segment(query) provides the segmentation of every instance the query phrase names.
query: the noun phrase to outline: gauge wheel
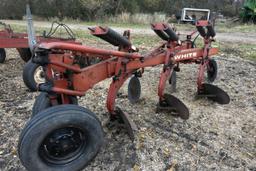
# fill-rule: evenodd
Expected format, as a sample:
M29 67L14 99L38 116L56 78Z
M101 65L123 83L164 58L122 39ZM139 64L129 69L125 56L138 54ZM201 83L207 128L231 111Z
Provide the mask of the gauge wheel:
M43 171L49 170L60 171L77 171L83 169L95 157L103 143L103 131L100 123L96 118L95 114L86 109L76 105L60 105L45 110L39 115L37 115L28 122L22 132L19 139L18 150L19 158L26 169L30 171L38 170Z
M41 92L36 98L32 109L32 117L33 117L42 111L53 106L52 105L51 103L49 94L45 92ZM78 101L76 96L68 96L69 102L71 104L73 104L78 105ZM59 95L57 95L57 99L56 99L59 105L64 104L61 101L61 96Z
M37 88L39 84L44 83L45 83L45 75L42 66L38 65L39 64L33 63L30 59L25 65L23 71L23 80L26 86L32 91L37 91L38 88Z
M28 48L19 48L17 49L21 58L26 62L28 62L31 58L32 55L30 49Z

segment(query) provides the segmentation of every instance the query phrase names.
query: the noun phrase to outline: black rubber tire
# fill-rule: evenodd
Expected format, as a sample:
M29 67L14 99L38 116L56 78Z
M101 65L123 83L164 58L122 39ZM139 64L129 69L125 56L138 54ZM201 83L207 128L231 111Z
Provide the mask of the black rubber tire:
M6 53L5 49L1 48L0 49L0 63L4 63L6 58Z
M18 150L19 157L22 163L28 171L33 171L37 170L40 171L75 171L83 169L96 155L100 149L103 143L104 139L102 127L100 122L96 118L95 114L86 109L76 105L60 105L42 111L40 115L37 115L27 123L21 134L19 139ZM78 151L79 155L77 155L70 161L58 160L55 164L54 160L49 160L45 157L44 153L46 150L45 144L43 143L50 134L58 129L62 128L69 129L70 127L80 129L84 137L80 140L85 143L81 148L76 149L76 153Z
M218 69L217 62L213 59L209 59L209 63L207 67L207 80L210 82L214 82L217 76Z
M177 81L176 80L177 76L176 71L173 71L171 77L169 79L169 83L171 86L170 91L171 93L176 92L176 83Z
M34 77L34 74L38 67L39 67L41 66L37 64L32 62L30 59L25 65L23 69L23 80L25 84L30 90L30 91L34 92L37 91L37 85L36 81Z
M21 58L26 62L28 62L31 58L32 55L30 49L28 48L19 48L17 49Z
M40 112L48 108L52 107L50 101L50 97L49 99L48 93L42 92L36 97L36 99L32 109L32 114L31 116L32 118ZM69 96L70 104L73 104L78 105L78 101L76 96Z

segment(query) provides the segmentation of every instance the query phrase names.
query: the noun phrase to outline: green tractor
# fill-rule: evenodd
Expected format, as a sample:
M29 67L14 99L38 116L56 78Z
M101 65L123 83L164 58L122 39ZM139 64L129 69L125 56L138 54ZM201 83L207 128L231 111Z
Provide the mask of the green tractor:
M243 10L241 14L241 16L244 22L251 22L256 23L256 0L246 0L244 4L244 6Z

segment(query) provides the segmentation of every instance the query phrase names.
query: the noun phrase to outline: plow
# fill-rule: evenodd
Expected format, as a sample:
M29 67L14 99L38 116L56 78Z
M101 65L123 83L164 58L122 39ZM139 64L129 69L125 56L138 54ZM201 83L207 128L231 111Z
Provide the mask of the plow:
M28 38L28 34L26 33L22 33L14 32L11 26L6 24L2 22L0 22L0 26L4 29L0 30L0 63L4 63L4 62L6 58L6 54L5 49L8 48L16 48L20 56L25 62L29 61L31 57L31 53L29 47ZM70 38L65 38L53 37L51 33L54 32L52 31L48 33L44 32L44 35L36 37L38 43L39 42L68 42L70 43L75 41L75 37L74 37L73 33L68 30L70 34ZM54 31L57 27L57 30L60 26L64 26L63 24L56 22L54 22L51 27ZM57 25L55 28L54 25Z
M44 74L45 82L37 85L37 90L41 92L36 99L33 107L31 120L27 123L20 136L18 148L19 157L23 165L29 170L80 170L90 163L91 160L95 157L103 143L104 136L101 123L93 112L83 107L79 106L77 98L85 95L86 91L93 88L94 85L106 79L113 79L109 87L106 101L106 105L109 115L109 123L114 123L122 125L127 131L130 138L134 140L135 134L138 129L136 125L125 111L115 105L116 98L119 90L128 79L128 99L133 104L139 101L143 89L140 83L140 79L144 73L144 69L148 67L163 66L160 72L160 77L158 85L158 97L159 101L156 105L156 112L167 112L174 116L185 120L189 119L189 109L181 100L170 93L165 93L166 83L170 83L174 92L176 88L176 73L181 71L180 65L198 64L197 91L197 97L205 97L220 104L228 104L230 100L229 96L225 91L211 83L216 79L217 73L217 62L211 57L218 53L218 49L211 46L216 34L213 27L209 21L196 21L196 28L197 30L186 36L186 40L180 40L179 36L174 29L165 23L156 23L151 25L152 30L164 41L161 45L146 54L140 54L138 49L132 45L130 38L130 30L124 31L123 36L110 28L98 26L89 28L91 34L117 47L117 50L109 50L78 44L63 42L49 42L38 43L34 45L34 54L32 58L32 62L42 67ZM203 38L204 42L203 47L196 47L194 38L197 33ZM204 79L207 74L207 81Z
M42 36L38 36L32 39L28 36L34 35L34 29L33 24L31 19L31 24L29 21L27 26L29 29L27 30L30 30L26 36L27 36L25 40L26 42L27 50L27 58L26 63L23 70L23 80L25 84L28 88L32 92L37 90L37 85L41 83L44 83L45 81L43 70L41 66L37 64L32 62L30 59L32 55L33 49L29 48L34 46L34 42L40 43L45 42L45 43L56 42L64 42L74 44L81 44L81 42L76 41L75 35L71 29L66 24L57 22L53 22L50 28L49 32L44 31ZM67 37L56 36L54 35L58 32L62 30L65 32L61 35L65 35ZM27 13L28 16L31 16L30 9Z
M96 155L103 142L103 132L99 121L94 113L77 105L77 96L82 96L97 83L108 78L112 78L112 82L109 87L106 104L109 115L109 122L117 122L124 125L131 139L134 139L134 133L137 129L137 127L125 112L120 107L114 106L118 91L125 81L131 78L128 85L128 98L131 103L135 103L140 99L141 87L139 78L143 76L144 68L163 65L158 86L158 92L159 102L157 105L157 112L167 111L173 115L185 120L189 118L189 110L183 102L173 95L164 92L166 81L173 85L175 81L174 73L180 71L180 64L188 64L195 63L199 65L197 84L197 97L206 97L221 104L229 104L229 96L221 89L204 81L206 71L208 82L213 82L217 74L217 63L211 56L218 54L218 49L210 47L216 33L211 25L208 21L197 21L196 26L197 30L204 40L204 44L202 48L196 48L192 38L196 32L188 35L186 40L180 40L174 29L163 23L152 24L152 30L165 42L158 47L145 55L138 54L138 49L131 44L130 37L130 31L125 31L122 35L107 27L99 27L90 28L91 34L100 38L113 45L118 47L118 50L108 50L81 45L60 42L42 43L36 45L35 52L32 61L42 67L45 74L46 82L38 85L38 90L42 92L37 98L33 107L32 119L28 123L24 129L20 137L19 150L19 155L22 162L28 170L50 170L54 168L68 170L79 170L89 163L92 158ZM36 158L34 163L29 162L29 158Z
M43 73L41 67L30 60L32 55L30 47L34 45L33 42L41 43L46 42L44 43L55 42L63 42L75 44L82 44L76 41L75 35L71 29L65 24L57 22L53 22L49 31L49 32L44 31L41 36L35 36L33 40L28 36L35 35L35 33L33 25L32 20L28 20L28 27L30 31L29 33L25 33L15 32L10 25L0 22L0 26L3 28L0 32L0 63L4 63L6 59L6 49L11 48L17 49L19 55L26 63L24 67L23 78L25 85L32 91L36 91L36 85L45 81ZM29 6L27 9L27 17L31 19L31 12ZM55 36L55 34L61 32L59 31L64 30L63 37L59 36Z

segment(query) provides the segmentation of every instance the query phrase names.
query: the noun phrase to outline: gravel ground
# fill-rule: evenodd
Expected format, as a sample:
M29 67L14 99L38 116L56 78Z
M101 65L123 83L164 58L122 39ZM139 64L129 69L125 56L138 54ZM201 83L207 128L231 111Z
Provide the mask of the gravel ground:
M205 99L195 100L196 84L196 75L198 66L194 65L181 65L181 72L177 74L177 92L173 94L182 100L188 107L191 115L189 120L185 121L174 117L167 113L155 113L156 105L158 101L157 92L157 88L161 67L147 68L141 80L142 87L142 96L140 101L136 105L131 105L127 99L127 82L120 91L117 101L117 106L121 107L124 111L128 113L139 129L135 137L135 141L131 142L124 130L112 129L108 128L105 124L108 118L107 111L105 105L108 87L110 80L104 81L98 84L83 97L79 99L79 104L93 111L99 117L102 122L105 134L105 143L98 155L85 170L91 171L106 170L112 171L121 170L147 171L178 170L245 170L256 171L256 127L256 89L255 85L256 81L256 62L242 59L237 57L231 52L226 52L215 58L219 65L219 74L215 84L227 91L231 99L231 103L223 106ZM12 50L7 50L8 59L4 64L0 64L0 170L7 171L25 170L18 159L17 152L17 146L19 135L26 122L29 120L33 103L38 93L30 93L23 83L21 75L24 62L17 55L16 51ZM167 85L166 93L169 87Z

